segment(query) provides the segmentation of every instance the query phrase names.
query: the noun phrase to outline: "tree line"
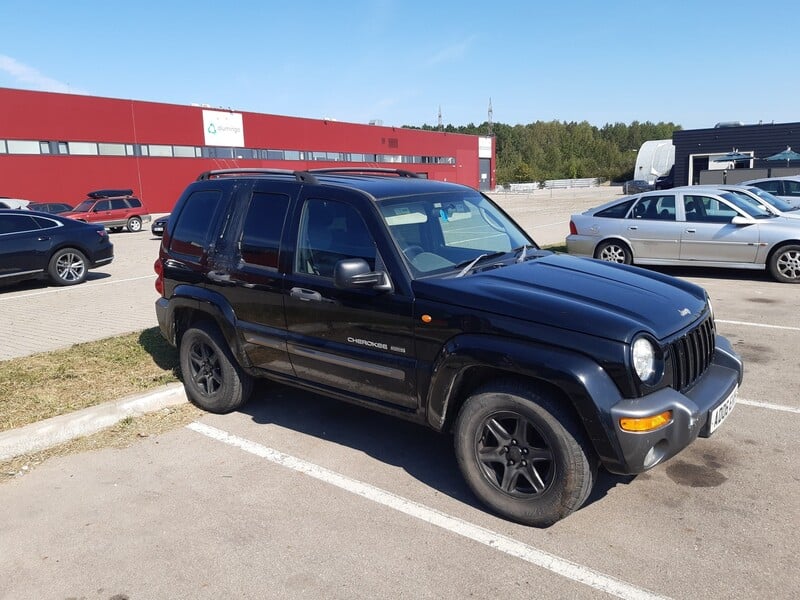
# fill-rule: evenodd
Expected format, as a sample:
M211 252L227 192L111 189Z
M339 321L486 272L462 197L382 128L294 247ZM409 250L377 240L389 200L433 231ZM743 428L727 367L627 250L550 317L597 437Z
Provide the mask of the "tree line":
M672 122L664 123L639 122L607 124L599 128L586 122L537 121L526 125L493 124L491 132L496 141L496 180L498 184L541 181L552 179L598 177L613 181L632 180L637 152L644 141L660 139L671 139L673 132L682 128ZM454 126L449 124L441 129L446 132L487 136L489 132L489 123L485 122L479 125ZM436 131L438 126L424 125L416 129Z

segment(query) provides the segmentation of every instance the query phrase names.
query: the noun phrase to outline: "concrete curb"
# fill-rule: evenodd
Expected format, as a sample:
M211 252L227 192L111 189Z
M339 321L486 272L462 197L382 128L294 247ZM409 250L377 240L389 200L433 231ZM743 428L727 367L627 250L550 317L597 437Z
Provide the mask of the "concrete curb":
M188 401L182 383L173 383L149 392L133 395L41 421L19 428L0 433L0 462L25 454L42 450L78 437L89 435L113 425L129 416L136 416Z

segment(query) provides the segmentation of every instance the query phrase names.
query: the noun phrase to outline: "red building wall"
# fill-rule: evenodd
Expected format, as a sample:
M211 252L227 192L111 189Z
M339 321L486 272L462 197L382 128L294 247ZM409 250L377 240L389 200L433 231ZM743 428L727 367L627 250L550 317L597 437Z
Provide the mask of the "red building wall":
M260 167L295 169L352 166L357 164L312 160L296 161L134 156L82 156L62 154L7 154L0 154L0 195L40 201L60 201L76 204L89 190L103 188L132 188L152 213L169 212L186 185L205 170L238 167ZM187 106L0 88L0 140L70 141L204 146L203 107ZM456 182L478 188L479 183L478 137L465 135L242 112L245 147L250 148L424 156L454 157L456 164L384 163L357 163L363 166L394 167L426 173L429 178Z

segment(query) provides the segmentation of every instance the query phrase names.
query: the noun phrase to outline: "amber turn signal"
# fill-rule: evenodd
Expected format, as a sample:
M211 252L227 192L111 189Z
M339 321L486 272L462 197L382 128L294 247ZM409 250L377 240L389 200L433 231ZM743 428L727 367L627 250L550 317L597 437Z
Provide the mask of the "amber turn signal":
M421 321L425 323L429 323L432 321L432 317L430 315L426 314L425 314L421 316Z
M672 411L666 411L655 416L640 418L621 418L619 422L620 426L624 431L641 432L652 431L670 423L672 420Z

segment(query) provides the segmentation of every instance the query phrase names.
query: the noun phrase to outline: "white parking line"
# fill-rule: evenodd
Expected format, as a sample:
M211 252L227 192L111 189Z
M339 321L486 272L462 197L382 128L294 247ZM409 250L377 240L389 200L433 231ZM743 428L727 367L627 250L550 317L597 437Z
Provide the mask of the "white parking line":
M150 275L110 281L96 282L88 282L81 285L66 287L59 287L32 293L0 297L0 301L11 300L39 296L73 290L84 290L88 288L110 285L132 281L138 281L136 280L155 278L155 274Z
M495 532L467 522L373 486L347 477L330 470L201 423L195 422L186 426L191 430L277 464L312 477L392 509L528 562L571 580L624 599L638 600L665 598L589 568L556 556Z
M728 324L748 326L765 328L782 330L793 331L800 331L800 327L786 326L774 325L759 323L730 320L715 319L715 323L723 323Z
M737 404L740 404L755 407L778 411L800 414L800 408L793 407L782 405L754 401L742 399L737 399Z

